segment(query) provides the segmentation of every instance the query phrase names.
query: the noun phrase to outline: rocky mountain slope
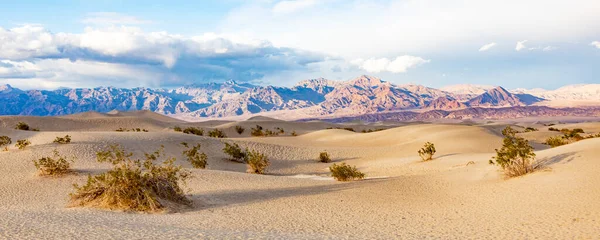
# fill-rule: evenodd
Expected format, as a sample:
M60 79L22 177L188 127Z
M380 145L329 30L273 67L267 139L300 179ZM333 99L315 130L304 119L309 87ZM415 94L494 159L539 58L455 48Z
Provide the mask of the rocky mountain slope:
M437 89L427 87L420 85L396 85L371 76L361 76L348 81L334 81L321 78L304 80L292 87L259 86L232 81L191 85L173 89L161 89L139 88L130 89L109 87L48 90L20 90L7 85L0 86L0 115L26 115L49 116L72 114L90 111L107 112L114 110L122 111L145 110L168 115L184 116L188 119L212 117L213 118L245 115L284 110L301 112L309 116L345 116L420 109L450 111L473 108L496 108L538 105L546 100L582 99L600 101L600 84L580 85L569 86L552 91L520 89L509 91L501 87L495 87L472 85L460 85ZM440 114L430 113L431 118Z

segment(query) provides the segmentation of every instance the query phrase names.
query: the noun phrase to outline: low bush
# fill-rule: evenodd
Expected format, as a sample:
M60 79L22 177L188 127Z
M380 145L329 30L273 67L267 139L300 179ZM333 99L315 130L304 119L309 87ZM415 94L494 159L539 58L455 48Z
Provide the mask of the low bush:
M560 132L560 130L556 128L552 127L548 128L549 131L553 131Z
M185 184L190 174L179 166L174 166L175 158L168 158L159 165L154 162L163 157L164 147L150 154L146 153L144 160L134 159L132 153L128 153L121 147L117 145L112 145L105 151L97 152L97 161L102 163L106 162L112 164L112 169L97 176L89 176L86 184L82 186L74 185L76 191L70 194L72 206L89 206L101 208L130 211L153 212L165 210L171 203L185 205L190 205L191 201L186 197L181 184Z
M208 132L208 136L210 137L217 138L226 138L226 136L222 130L216 128Z
M333 178L334 178L338 181L348 181L364 179L365 178L365 174L357 170L358 169L354 166L347 165L346 163L345 163L338 164L334 164L331 166L329 168Z
M330 163L331 161L330 155L326 152L321 152L319 156L319 161L323 163Z
M34 161L34 166L38 169L41 176L58 176L66 174L71 172L70 165L73 161L68 161L65 157L60 155L56 148L53 152L53 157L44 157L40 159Z
M248 169L247 171L248 173L259 174L264 174L270 164L270 163L268 159L265 155L254 150L247 152L247 156L246 160Z
M259 125L255 125L257 126L255 128L251 128L251 136L259 137L261 136L265 136L264 132L263 131L263 127Z
M531 132L540 131L538 129L531 127L527 127L525 130L525 132Z
M205 169L207 165L207 156L204 152L200 152L201 144L197 144L197 145L190 148L188 144L186 143L182 143L183 146L187 148L188 149L183 151L183 155L187 157L187 159L192 165L195 168Z
M31 130L29 125L27 123L23 122L18 122L15 128L15 129L20 130L27 131Z
M22 140L18 140L15 146L20 150L24 150L27 146L31 145L31 142L28 140L24 139Z
M502 132L504 137L502 146L500 149L496 149L496 156L491 160L495 160L495 163L501 166L507 176L511 177L520 176L534 171L536 167L535 162L535 157L536 155L532 146L524 138L516 136L516 132L508 125Z
M4 151L8 151L8 145L12 144L12 139L10 137L6 136L0 136L0 147L3 147L4 145Z
M235 130L239 135L243 134L243 133L245 130L246 129L241 126L235 126Z
M68 135L64 136L66 137L56 137L56 139L52 142L56 143L61 144L67 144L71 143L71 137Z
M285 132L283 128L277 127L276 126L276 130L278 130L278 132L276 133L281 134L285 134Z
M178 132L182 132L182 128L178 126L176 126L172 129L174 129L174 131Z
M352 128L350 127L343 127L345 128L337 127L333 128L335 127L329 127L325 129L341 129L354 132L356 131Z
M436 151L434 144L429 142L426 142L423 148L421 148L418 152L419 155L423 161L428 161L433 159L433 155L437 152Z
M295 132L297 131L292 131L291 134L291 136L297 136L299 135Z
M546 139L545 144L550 146L554 148L555 147L561 146L567 144L568 142L562 137L548 137L550 138Z
M230 160L240 162L245 162L247 154L242 150L238 144L234 143L233 144L225 143L225 147L223 148L223 152L228 155L230 156Z
M185 129L184 128L183 133L188 134L192 134L200 136L203 136L204 132L204 130L202 129L197 128L193 127L189 127Z

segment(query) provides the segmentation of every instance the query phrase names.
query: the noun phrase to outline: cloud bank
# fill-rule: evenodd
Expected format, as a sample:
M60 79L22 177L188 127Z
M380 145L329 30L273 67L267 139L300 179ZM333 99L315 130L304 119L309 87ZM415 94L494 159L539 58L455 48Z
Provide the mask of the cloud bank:
M429 63L431 61L422 58L408 55L404 55L395 58L393 61L387 58L373 58L365 60L361 59L357 59L352 61L351 63L368 72L373 73L387 72L396 73L402 73L406 72L409 68L413 68L425 63Z

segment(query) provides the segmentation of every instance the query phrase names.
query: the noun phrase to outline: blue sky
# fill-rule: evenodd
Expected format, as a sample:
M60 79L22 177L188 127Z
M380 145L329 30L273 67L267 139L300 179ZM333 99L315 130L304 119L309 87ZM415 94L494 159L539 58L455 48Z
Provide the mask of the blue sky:
M504 1L436 0L279 0L167 1L2 1L0 12L0 82L22 88L92 87L109 85L121 87L174 87L187 84L232 79L243 82L289 86L302 79L323 77L336 80L346 80L366 73L397 84L414 83L435 87L457 84L501 85L508 88L540 88L553 89L564 85L582 83L600 83L600 2L593 0L560 1L556 0L508 0Z

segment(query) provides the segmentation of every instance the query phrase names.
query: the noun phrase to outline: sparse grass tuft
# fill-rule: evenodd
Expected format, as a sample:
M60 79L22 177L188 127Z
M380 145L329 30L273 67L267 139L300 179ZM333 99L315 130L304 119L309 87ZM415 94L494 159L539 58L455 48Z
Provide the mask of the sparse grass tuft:
M31 142L28 140L24 139L22 140L18 140L15 146L20 150L24 150L27 146L31 145Z
M436 151L434 144L429 142L426 142L423 148L421 148L418 152L419 155L423 161L428 161L433 159L433 155L437 152Z
M52 142L56 143L61 144L67 144L71 143L71 137L68 135L64 136L66 137L56 137L56 139Z
M174 166L175 158L168 158L159 165L154 162L163 157L164 147L150 154L146 153L144 160L133 159L133 154L127 152L121 147L117 145L112 145L106 151L97 152L97 161L111 163L113 166L111 170L96 176L89 176L86 184L82 186L74 185L76 191L70 194L72 204L76 206L89 206L108 209L147 212L155 212L163 210L168 207L168 202L177 204L188 205L192 202L186 197L180 183L184 183L191 175L179 166Z
M38 169L41 176L60 176L71 172L70 165L73 161L68 161L65 157L60 155L56 148L53 152L53 157L44 157L38 160L33 161L36 168Z
M333 178L334 178L338 181L345 181L360 180L365 178L365 174L357 170L358 169L354 166L347 165L346 163L345 163L338 164L334 164L331 166L329 168Z
M319 161L323 163L330 163L331 161L330 155L327 152L323 151L325 152L321 152L319 156Z
M188 149L183 151L183 155L187 157L188 160L192 165L195 168L205 169L207 165L207 156L204 152L200 152L201 144L197 144L196 146L190 148L188 144L184 142L185 143L181 143L181 144Z
M265 155L254 150L250 150L252 151L247 151L247 156L246 160L248 169L247 171L248 173L259 174L264 174L270 163L268 159Z

